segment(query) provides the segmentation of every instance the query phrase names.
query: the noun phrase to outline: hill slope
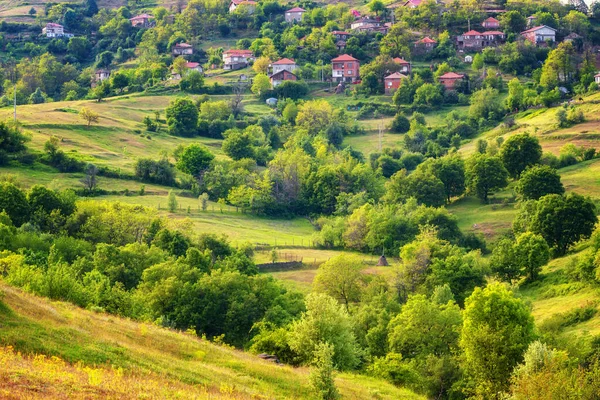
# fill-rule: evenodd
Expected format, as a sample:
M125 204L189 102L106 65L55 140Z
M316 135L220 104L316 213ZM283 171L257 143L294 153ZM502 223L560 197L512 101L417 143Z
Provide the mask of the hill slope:
M276 365L248 354L199 339L194 335L177 332L104 314L83 310L66 303L54 302L24 293L19 290L0 283L0 343L5 347L0 347L0 398L63 398L68 393L69 398L166 398L303 399L311 397L307 369ZM351 374L339 374L336 383L345 398L417 399L421 397L378 380Z

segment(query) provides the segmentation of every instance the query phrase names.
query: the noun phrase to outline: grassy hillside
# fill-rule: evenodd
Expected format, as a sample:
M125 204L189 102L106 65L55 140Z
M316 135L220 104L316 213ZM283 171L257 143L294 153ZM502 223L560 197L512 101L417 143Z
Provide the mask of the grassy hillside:
M0 398L63 398L66 394L71 398L177 398L272 399L276 398L299 399L312 398L307 382L308 369L274 365L249 354L210 343L195 336L80 309L65 303L48 301L0 284L0 291L3 295L0 304L0 344ZM352 399L420 399L421 397L378 380L351 374L340 374L335 381L344 397Z

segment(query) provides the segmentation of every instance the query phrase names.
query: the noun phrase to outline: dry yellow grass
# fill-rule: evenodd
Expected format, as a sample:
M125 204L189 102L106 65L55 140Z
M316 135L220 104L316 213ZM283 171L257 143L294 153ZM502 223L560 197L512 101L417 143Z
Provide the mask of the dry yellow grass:
M308 369L276 365L244 352L214 344L195 336L104 314L83 310L67 303L48 301L0 283L0 293L4 293L0 305L0 398L23 399L105 398L114 399L146 398L277 399L305 399L313 397L308 382ZM395 387L385 382L364 376L344 373L337 376L336 383L345 399L422 399L409 391Z

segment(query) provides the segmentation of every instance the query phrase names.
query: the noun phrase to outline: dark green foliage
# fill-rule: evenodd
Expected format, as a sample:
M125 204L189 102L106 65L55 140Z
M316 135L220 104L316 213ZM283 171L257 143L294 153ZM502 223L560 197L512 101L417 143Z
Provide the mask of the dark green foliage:
M483 202L487 202L490 195L495 191L506 187L508 183L508 173L501 160L497 157L489 156L485 154L476 154L467 160L465 173L466 177L467 186L471 192L477 195Z
M531 231L542 236L558 255L564 255L572 245L582 239L587 238L592 234L594 227L597 222L596 208L592 200L574 193L569 193L564 196L553 194L543 196L539 200L526 203L520 211L515 220L515 227L521 231Z
M146 158L142 158L137 160L135 164L135 177L143 182L149 182L169 186L173 186L175 183L175 172L171 163L165 158L158 161Z
M16 227L20 226L28 221L31 209L25 194L16 186L14 184L7 182L0 182L0 212L4 210Z
M187 98L178 98L170 102L170 103L166 110L167 126L168 124L169 133L176 136L183 136L188 137L193 136L197 133L198 115L198 109L192 100Z
M515 189L518 194L525 200L536 200L548 194L564 194L564 188L560 180L560 176L556 170L546 165L534 165L523 172Z
M308 93L308 86L304 82L290 81L285 81L278 85L275 89L275 93L278 98L289 98L295 100L297 100L307 95Z
M509 174L513 178L518 178L523 171L529 166L539 163L542 155L542 149L537 138L533 137L526 133L524 134L511 136L503 143L500 154L505 167Z
M407 133L410 128L410 123L408 119L402 114L398 113L394 118L391 125L391 130L396 133Z

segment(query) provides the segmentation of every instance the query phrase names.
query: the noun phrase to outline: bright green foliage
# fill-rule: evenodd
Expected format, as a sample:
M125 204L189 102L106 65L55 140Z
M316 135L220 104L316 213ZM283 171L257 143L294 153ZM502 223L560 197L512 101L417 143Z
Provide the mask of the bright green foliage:
M179 85L181 90L185 92L192 93L201 93L204 85L204 78L201 72L196 70L192 70L183 76L181 80Z
M327 343L321 343L317 345L314 354L314 358L312 362L313 367L312 368L309 377L309 381L317 399L326 400L334 400L339 398L340 396L335 385L333 359L334 351L334 347Z
M343 306L338 304L336 300L324 294L312 293L306 297L306 311L299 320L293 322L290 328L289 344L292 350L299 354L301 360L306 363L310 363L313 359L315 352L322 343L328 343L334 347L333 363L339 370L351 369L357 366L360 360L362 352L357 343L353 331L351 319Z
M548 245L542 236L529 232L527 232L522 234L518 237L514 246L514 250L517 262L520 268L530 281L535 280L538 276L542 266L546 264L550 258L550 250Z
M198 121L198 109L192 100L188 98L177 98L171 101L165 112L166 114L168 128L171 135L188 137L196 134Z
M537 138L525 133L526 134L515 135L510 137L503 143L500 154L505 167L511 177L518 178L523 171L529 166L536 164L540 161L542 154L542 149Z
M268 76L263 73L255 75L251 89L252 92L259 97L269 90L271 88L271 84Z
M528 168L522 173L515 189L518 194L525 200L538 200L539 198L548 194L558 194L562 195L565 191L560 179L560 176L556 170L546 165L535 165Z
M349 311L350 304L359 301L362 288L366 277L362 274L363 264L361 259L357 257L353 257L341 255L329 260L320 266L314 280L314 287L317 292L322 292L336 299L341 303L345 305L347 311Z
M191 144L183 149L179 155L176 165L177 168L183 172L196 177L200 176L209 167L211 162L214 158L214 155L204 146L197 144Z
M475 383L474 393L484 398L496 398L499 392L508 389L508 381L515 366L522 361L524 352L534 338L534 322L529 309L522 300L518 299L504 286L500 284L490 284L485 289L477 288L470 297L466 300L463 325L460 341L460 346L464 353L464 367L467 374Z
M24 136L21 131L17 128L6 122L0 121L0 153L4 152L9 153L16 153L25 150L25 142L28 141L28 137Z
M445 304L435 304L422 295L411 296L400 312L390 323L389 344L392 351L403 355L405 359L419 358L423 359L430 355L436 356L449 355L456 351L458 347L458 342L462 320L460 308L455 303Z
M171 190L170 189L168 196L168 208L170 212L176 212L178 207L178 204L175 193Z
M541 197L538 201L531 201L523 205L513 224L516 231L520 232L531 231L542 236L557 255L564 255L572 245L582 239L590 237L597 222L596 208L592 200L575 193L569 193L564 196L552 194Z
M465 193L465 164L462 158L457 154L451 154L440 158L430 159L418 167L418 170L423 169L427 170L434 176L438 178L443 184L447 202L449 203L452 197L456 197Z
M443 182L430 172L417 171L407 176L405 169L393 174L390 180L386 185L387 190L386 197L387 202L398 203L404 202L410 198L415 198L419 204L435 207L442 206L446 200L446 195Z
M503 117L505 111L499 95L498 90L490 87L486 88L482 88L471 95L469 111L469 117L476 120L482 119L492 121L498 120Z
M489 197L495 191L506 187L508 183L508 173L501 160L497 157L490 156L485 154L476 154L467 160L465 170L467 186L470 192L476 194L483 202L487 202Z

